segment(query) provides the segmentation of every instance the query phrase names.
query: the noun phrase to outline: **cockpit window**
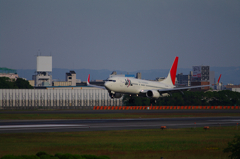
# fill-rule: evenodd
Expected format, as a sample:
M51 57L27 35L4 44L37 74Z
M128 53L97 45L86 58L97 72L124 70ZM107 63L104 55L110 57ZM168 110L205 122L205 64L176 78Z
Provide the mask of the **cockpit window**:
M116 82L116 80L106 80L106 83L108 81L112 82Z

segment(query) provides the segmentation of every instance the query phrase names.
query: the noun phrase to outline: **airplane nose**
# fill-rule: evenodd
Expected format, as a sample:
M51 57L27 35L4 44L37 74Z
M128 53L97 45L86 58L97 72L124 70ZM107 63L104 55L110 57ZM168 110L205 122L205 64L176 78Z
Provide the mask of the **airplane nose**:
M104 85L108 90L110 85L109 83L110 82L105 82Z

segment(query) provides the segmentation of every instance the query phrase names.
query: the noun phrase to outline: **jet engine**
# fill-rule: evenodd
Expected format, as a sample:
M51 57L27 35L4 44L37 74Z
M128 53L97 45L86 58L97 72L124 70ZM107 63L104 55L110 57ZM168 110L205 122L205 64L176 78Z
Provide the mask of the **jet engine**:
M150 98L159 98L160 96L159 92L155 90L151 90L147 91L147 97Z
M147 94L146 94L148 98L156 98L169 96L169 94L167 93L160 93L156 90L151 90L147 91Z
M115 98L121 98L123 95L119 93L109 93L109 95L112 99Z

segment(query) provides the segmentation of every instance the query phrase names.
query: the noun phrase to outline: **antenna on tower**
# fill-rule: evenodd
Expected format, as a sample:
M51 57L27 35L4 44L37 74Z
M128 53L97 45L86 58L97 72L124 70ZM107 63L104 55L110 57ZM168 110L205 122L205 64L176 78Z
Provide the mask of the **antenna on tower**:
M40 50L38 49L36 57L37 56L38 56Z
M41 53L40 49L38 49L37 56L39 56L39 53L41 57Z

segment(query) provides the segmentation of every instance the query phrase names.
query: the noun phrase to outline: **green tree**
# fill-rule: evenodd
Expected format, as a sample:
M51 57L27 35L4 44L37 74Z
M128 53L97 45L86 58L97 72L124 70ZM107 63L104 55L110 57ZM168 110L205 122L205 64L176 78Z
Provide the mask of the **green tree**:
M149 106L150 104L150 99L146 97L143 97L142 100L142 106Z
M21 89L32 89L33 88L29 83L29 82L21 78L18 78L15 83L16 83L17 87Z
M11 80L10 78L6 77L0 77L0 89L18 89L16 88L25 89L30 89L34 88L29 84L29 82L21 78L19 78L15 81L16 80Z
M205 105L214 106L229 106L240 105L240 93L238 92L233 92L228 90L224 90L224 91L213 92L207 91L209 92L199 92L185 91L183 94L179 92L172 93L170 96L157 99L157 103L152 105L163 106L165 105L170 106L182 106L186 105L189 106L193 105L198 106L207 106ZM152 99L145 97L131 97L128 95L124 95L123 101L125 105L130 106L145 106L150 105L150 100ZM129 99L134 99L130 102L129 103Z
M235 136L233 140L234 141L228 142L228 147L223 150L224 153L231 153L228 157L232 159L240 159L240 136Z
M13 88L11 89L17 88L17 87L14 81L13 82L10 78L6 77L0 77L0 89L9 89Z

